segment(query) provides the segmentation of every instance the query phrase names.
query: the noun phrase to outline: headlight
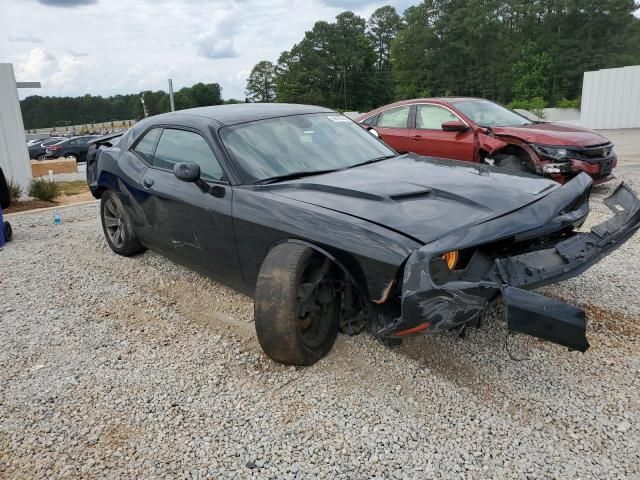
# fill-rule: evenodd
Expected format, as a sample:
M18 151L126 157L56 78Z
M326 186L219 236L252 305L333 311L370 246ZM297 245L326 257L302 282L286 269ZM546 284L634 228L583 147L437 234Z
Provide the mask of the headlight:
M446 263L449 270L453 270L455 267L457 263L459 258L459 254L458 251L452 251L445 253L442 257L443 261Z
M531 145L537 153L545 157L550 158L556 160L567 160L569 152L566 148L558 148L546 146L538 145Z

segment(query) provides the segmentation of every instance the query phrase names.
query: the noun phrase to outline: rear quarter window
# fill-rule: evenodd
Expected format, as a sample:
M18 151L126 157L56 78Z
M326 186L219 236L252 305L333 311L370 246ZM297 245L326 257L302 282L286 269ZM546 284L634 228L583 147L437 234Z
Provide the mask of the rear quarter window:
M409 105L406 106L396 107L385 111L379 114L377 126L383 128L407 128L410 109Z
M149 164L152 164L156 146L159 137L161 132L161 128L154 128L147 132L140 140L133 149L143 160Z

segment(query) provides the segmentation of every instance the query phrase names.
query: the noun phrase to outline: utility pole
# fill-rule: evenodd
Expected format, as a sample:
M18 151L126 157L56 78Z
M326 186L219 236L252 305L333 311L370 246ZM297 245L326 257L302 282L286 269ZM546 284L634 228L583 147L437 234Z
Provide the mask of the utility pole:
M172 79L168 79L169 90L170 100L170 107L171 111L175 111L175 107L174 96L173 88Z
M346 76L346 67L344 67L343 70L343 75L344 95L344 109L346 112L347 108L347 95Z
M144 94L141 94L140 100L142 104L143 108L144 117L146 118L148 117L148 113L144 98Z

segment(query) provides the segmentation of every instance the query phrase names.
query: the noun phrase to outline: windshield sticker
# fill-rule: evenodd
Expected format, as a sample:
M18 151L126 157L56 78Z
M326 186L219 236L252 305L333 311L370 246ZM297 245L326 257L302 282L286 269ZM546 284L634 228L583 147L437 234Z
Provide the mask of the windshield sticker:
M350 119L344 116L340 115L334 115L332 116L328 116L329 119L335 122L349 122L350 120Z

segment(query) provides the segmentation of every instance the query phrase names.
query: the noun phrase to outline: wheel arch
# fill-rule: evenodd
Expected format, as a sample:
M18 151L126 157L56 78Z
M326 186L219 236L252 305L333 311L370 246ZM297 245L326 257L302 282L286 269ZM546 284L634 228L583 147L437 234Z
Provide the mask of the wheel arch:
M333 252L316 244L305 240L294 238L287 238L276 242L268 249L267 256L277 245L287 244L304 245L314 250L329 259L344 273L346 278L354 285L359 293L364 299L369 299L369 288L367 280L361 265L354 255L343 251L337 251Z
M506 153L515 155L528 162L530 162L531 166L535 172L540 172L540 160L535 152L528 143L517 138L513 137L498 137L508 145L492 153L493 154L497 154Z

